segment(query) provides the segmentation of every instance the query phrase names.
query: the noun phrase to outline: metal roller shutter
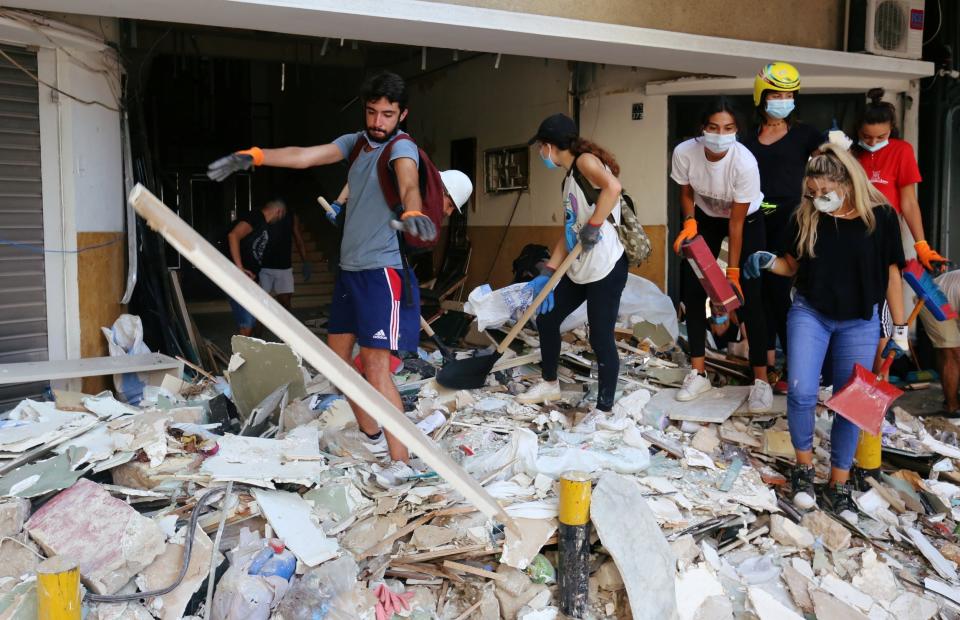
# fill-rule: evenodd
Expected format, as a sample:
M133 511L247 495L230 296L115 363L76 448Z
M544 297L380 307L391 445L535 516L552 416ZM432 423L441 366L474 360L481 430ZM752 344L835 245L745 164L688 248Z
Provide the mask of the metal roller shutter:
M44 267L43 215L42 210L39 112L37 82L0 56L0 363L47 360L48 356ZM0 386L0 413L23 398L40 396L45 387L45 383ZM20 48L0 46L10 56L36 76L37 55Z

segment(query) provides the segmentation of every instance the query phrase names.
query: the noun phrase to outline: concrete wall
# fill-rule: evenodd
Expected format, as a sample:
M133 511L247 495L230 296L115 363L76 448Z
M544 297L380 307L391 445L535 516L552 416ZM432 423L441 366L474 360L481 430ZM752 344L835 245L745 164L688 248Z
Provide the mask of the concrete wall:
M671 2L659 2L652 0L603 0L599 1L567 0L427 0L432 2L479 7L687 33L825 49L841 49L844 20L844 3L838 0L740 0L719 2L715 0L675 0Z

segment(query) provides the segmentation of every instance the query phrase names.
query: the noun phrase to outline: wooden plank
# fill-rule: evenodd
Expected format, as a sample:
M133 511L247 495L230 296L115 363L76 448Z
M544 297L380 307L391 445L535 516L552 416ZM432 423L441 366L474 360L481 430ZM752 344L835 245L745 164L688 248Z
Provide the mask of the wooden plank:
M482 544L476 544L463 547L457 547L397 557L391 560L391 564L409 564L423 562L456 555L478 551L485 549L486 545Z
M496 581L502 581L506 579L504 575L469 565L447 560L442 563L444 567L451 570L470 574L476 576L482 577Z
M291 347L355 403L368 413L480 510L519 534L516 524L491 495L444 451L432 443L407 417L363 379L352 366L343 361L314 334L254 282L247 277L200 235L139 183L130 193L129 202L140 215L179 252L222 289L250 312L267 328Z
M28 383L33 381L71 379L85 377L118 374L133 372L148 372L168 370L177 371L178 377L182 374L182 363L168 356L157 353L148 354L89 358L70 360L53 360L49 361L0 364L0 385L5 384Z
M175 308L179 314L189 341L198 362L202 363L202 359L200 355L199 340L189 313L184 299L180 282L179 272L175 270L170 270L169 272L171 287L173 293Z
M542 359L541 351L538 349L531 353L520 356L516 356L505 359L498 360L491 369L491 373L509 369L527 364L534 364L539 363Z
M429 513L417 519L412 521L385 539L380 541L355 557L358 561L374 555L378 555L390 548L393 543L400 538L412 532L417 528L425 524L436 516L436 513Z

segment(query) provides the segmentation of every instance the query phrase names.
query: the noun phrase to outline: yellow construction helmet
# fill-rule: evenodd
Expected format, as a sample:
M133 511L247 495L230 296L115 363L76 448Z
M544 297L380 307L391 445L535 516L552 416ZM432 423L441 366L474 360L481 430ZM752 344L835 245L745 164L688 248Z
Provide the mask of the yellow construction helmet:
M753 99L755 107L760 105L763 90L772 90L782 92L794 92L800 89L800 76L798 70L793 66L785 62L775 62L765 65L755 77Z

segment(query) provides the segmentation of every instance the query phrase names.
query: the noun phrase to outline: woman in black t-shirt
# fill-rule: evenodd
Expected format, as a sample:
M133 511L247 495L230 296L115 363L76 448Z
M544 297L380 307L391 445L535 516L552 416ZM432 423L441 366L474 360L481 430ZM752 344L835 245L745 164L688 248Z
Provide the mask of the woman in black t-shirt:
M743 142L757 159L764 198L761 208L764 218L768 248L780 249L791 216L800 204L804 171L808 158L823 142L821 133L811 126L797 121L795 117L796 97L800 88L800 75L796 68L786 62L774 62L764 66L755 78L753 99L760 125L756 134ZM775 363L776 344L778 336L785 355L787 348L786 317L791 304L790 294L791 280L768 272L763 275L763 306L767 319L767 364L772 367ZM774 389L783 393L787 384L781 380L776 382Z
M743 276L758 277L763 270L795 279L796 295L787 319L790 376L788 398L788 423L797 461L790 475L795 505L804 510L815 505L813 454L812 450L819 378L825 357L830 351L834 387L843 386L851 376L855 362L870 369L880 337L878 306L886 298L896 323L903 321L903 300L900 270L904 263L899 226L895 212L867 179L859 163L841 147L825 143L807 164L800 207L789 222L781 258L764 251L749 256ZM833 511L852 521L857 518L848 480L860 429L842 416L834 415L831 436L831 472L824 500Z

